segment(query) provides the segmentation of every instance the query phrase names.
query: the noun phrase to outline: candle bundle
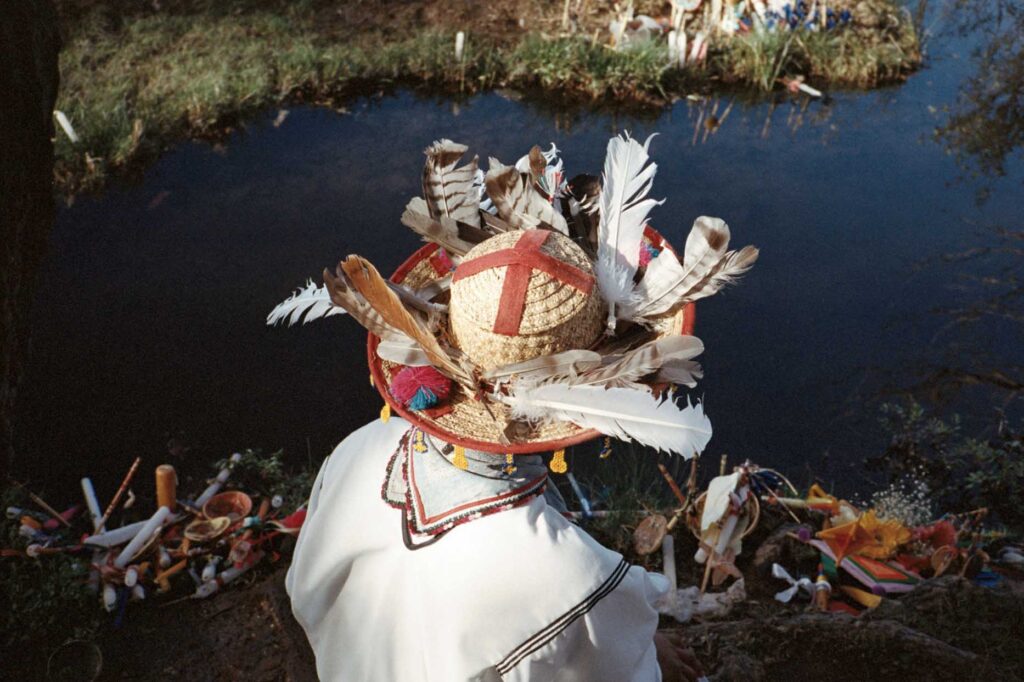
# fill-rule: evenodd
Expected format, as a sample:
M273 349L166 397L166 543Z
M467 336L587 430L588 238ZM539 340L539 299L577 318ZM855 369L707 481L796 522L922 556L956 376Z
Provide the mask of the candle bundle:
M6 509L7 520L19 524L19 535L27 541L24 550L4 549L4 556L20 556L30 560L44 561L56 555L82 556L90 568L88 584L108 612L117 611L121 620L126 602L144 600L149 593L164 594L172 591L178 582L190 590L188 598L206 598L258 565L266 557L277 558L275 538L295 536L301 523L301 514L285 511L285 498L262 491L249 494L238 489L224 490L243 456L239 452L230 457L203 491L193 499L179 497L178 476L173 466L161 463L154 471L156 505L150 510L132 508L131 514L141 511L146 517L125 523L128 514L121 500L135 498L129 487L141 463L136 457L104 510L96 487L88 476L80 479L83 503L60 513L31 492L26 495L40 510L11 506ZM253 514L253 496L258 500L258 511ZM87 513L75 517L83 506Z

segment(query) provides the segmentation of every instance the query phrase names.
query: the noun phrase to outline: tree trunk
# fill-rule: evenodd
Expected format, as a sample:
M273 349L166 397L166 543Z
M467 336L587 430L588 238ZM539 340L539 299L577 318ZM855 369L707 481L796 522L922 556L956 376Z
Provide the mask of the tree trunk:
M52 114L58 87L58 54L60 43L57 15L50 0L3 0L0 4L0 91L3 103L0 107L0 283L3 287L0 302L0 479L5 478L13 457L14 406L25 357L28 350L30 309L37 274L54 220Z

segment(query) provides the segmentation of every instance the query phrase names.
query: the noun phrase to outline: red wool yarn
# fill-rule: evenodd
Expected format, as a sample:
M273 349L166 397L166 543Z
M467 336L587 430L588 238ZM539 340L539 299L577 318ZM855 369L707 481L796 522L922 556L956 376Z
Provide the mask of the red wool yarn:
M451 380L430 365L420 367L405 367L393 376L389 390L392 396L404 406L414 410L430 408L447 399L451 389Z

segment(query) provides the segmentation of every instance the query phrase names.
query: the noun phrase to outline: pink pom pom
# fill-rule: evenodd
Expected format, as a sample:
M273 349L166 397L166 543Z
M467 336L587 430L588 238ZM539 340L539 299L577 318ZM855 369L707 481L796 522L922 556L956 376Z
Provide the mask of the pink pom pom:
M414 410L420 410L435 406L448 397L451 389L451 381L437 370L429 366L421 367L405 367L393 376L389 390L392 396L404 406Z
M642 267L646 267L651 261L655 257L660 253L661 249L645 237L645 238L641 243L639 251L639 265Z

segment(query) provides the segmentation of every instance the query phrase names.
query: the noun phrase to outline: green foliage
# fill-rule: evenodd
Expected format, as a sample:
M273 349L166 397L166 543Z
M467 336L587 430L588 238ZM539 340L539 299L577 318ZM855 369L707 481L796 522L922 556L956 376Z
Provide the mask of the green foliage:
M920 60L917 38L908 19L903 19L898 31L878 32L853 29L824 32L805 31L781 32L754 32L737 37L712 54L711 58L717 68L731 79L752 84L763 91L771 90L779 77L803 75L817 82L827 82L837 86L866 88L900 79L912 70Z
M959 420L955 417L947 421L929 415L919 403L912 401L905 406L889 404L883 408L885 425L893 436L883 455L868 460L869 465L885 472L894 480L909 476L924 480L942 511L962 512L986 506L996 519L1018 533L1024 531L1024 509L1020 506L1024 497L1024 431L1011 429L1006 423L1000 423L994 436L986 440L964 436Z
M269 455L263 455L260 450L247 449L241 453L241 459L233 465L229 485L246 491L256 492L269 497L280 495L284 501L284 509L290 511L304 504L307 500L317 473L317 469L309 468L295 472L287 470L282 460L283 451L278 451ZM224 459L215 464L218 470L228 466L228 460Z
M593 475L581 477L581 484L585 491L589 491L591 502L600 508L610 510L611 514L591 521L588 530L605 545L625 554L632 553L632 532L643 518L642 511L665 512L679 505L658 469L659 455L656 451L629 443L615 441L614 453L607 459L594 462ZM663 456L664 460L677 481L683 482L688 474L688 463L679 457ZM571 508L578 508L578 503L574 505L570 495L567 499Z
M514 50L507 61L510 65L509 80L523 85L536 86L551 90L574 91L584 93L592 98L608 97L625 99L638 93L657 93L665 97L662 81L669 68L666 59L666 47L660 43L651 43L627 50L617 51L602 44L578 37L549 40L537 35L531 35L522 41Z
M0 650L10 653L11 659L3 663L9 669L17 668L16 662L40 666L40 658L69 638L91 638L98 628L100 613L98 597L86 588L88 568L86 560L64 555L51 555L36 560L22 556L0 557ZM25 548L26 540L18 535L19 522L4 520L0 542L4 548ZM0 503L5 509L9 506L25 507L29 503L16 488L6 488L0 496Z

